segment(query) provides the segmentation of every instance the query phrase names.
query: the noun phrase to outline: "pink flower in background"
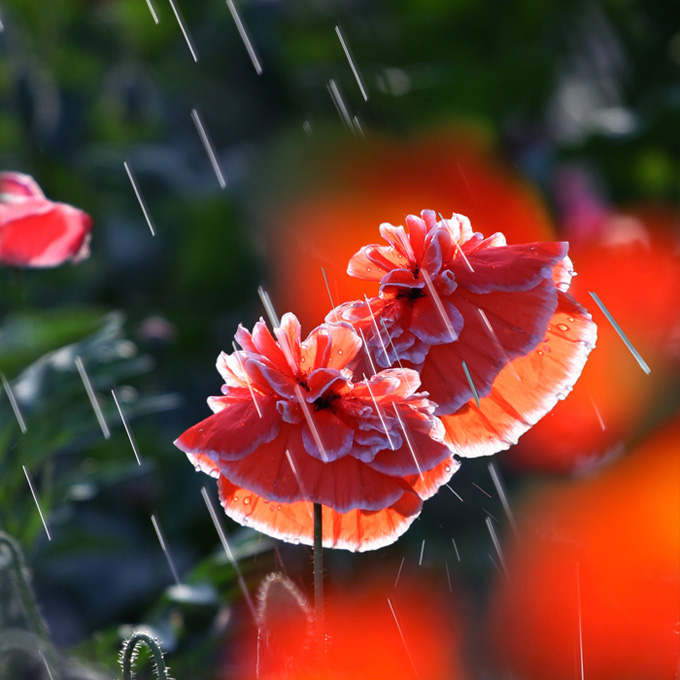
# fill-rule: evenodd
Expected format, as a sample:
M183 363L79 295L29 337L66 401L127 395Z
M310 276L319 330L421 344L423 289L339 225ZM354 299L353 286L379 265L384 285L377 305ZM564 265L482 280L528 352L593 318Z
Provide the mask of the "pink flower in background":
M92 220L85 212L66 204L50 202L44 195L37 183L29 176L13 172L0 173L0 264L16 267L31 267L42 268L59 266L67 261L77 262L89 255L89 243Z
M460 214L438 222L433 211L425 209L420 217L409 215L406 219L407 230L384 223L380 229L389 246L367 245L352 257L348 269L350 275L380 282L380 296L364 301L345 303L328 314L327 321L347 320L365 337L373 362L383 368L398 362L420 369L423 387L435 403L448 434L446 440L458 456L490 455L515 443L518 436L549 411L567 393L579 375L595 339L595 327L588 313L566 294L572 273L566 243L543 242L508 246L502 233L484 239L480 233L473 233L468 219Z
M312 503L323 503L324 546L360 550L373 549L394 542L420 513L423 500L434 494L459 466L443 442L444 430L425 394L416 394L421 382L416 371L408 369L385 370L368 379L356 380L347 368L361 350L361 337L347 324L322 324L302 343L299 323L294 315L285 314L274 338L262 320L256 324L252 334L241 327L235 337L244 350L219 356L217 367L224 379L223 396L208 399L214 414L183 433L175 443L200 469L218 478L221 501L229 517L283 540L313 544Z

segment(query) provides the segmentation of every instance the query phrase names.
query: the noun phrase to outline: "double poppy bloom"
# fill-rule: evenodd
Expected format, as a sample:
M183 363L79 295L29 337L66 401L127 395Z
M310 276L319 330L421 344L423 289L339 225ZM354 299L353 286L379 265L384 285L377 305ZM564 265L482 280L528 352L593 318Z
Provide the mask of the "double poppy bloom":
M378 366L396 363L418 369L425 390L437 405L436 414L442 417L447 442L458 456L469 457L493 454L517 442L517 438L565 397L580 374L597 335L590 314L566 293L574 270L567 255L568 243L553 242L507 245L503 234L497 233L488 238L472 231L469 220L461 215L437 221L434 211L424 210L420 217L409 215L406 219L407 230L384 223L379 230L389 246L368 245L353 256L347 271L353 276L381 282L379 297L339 305L326 319L348 321L363 334Z
M224 379L223 396L208 400L215 414L187 431L175 442L200 469L217 477L222 503L230 517L287 541L312 543L312 502L324 505L324 545L363 551L393 542L419 514L423 502L450 478L460 464L452 456L488 455L506 447L565 396L581 370L596 336L589 314L566 294L572 272L565 243L538 243L509 247L500 233L484 240L462 215L438 221L433 211L423 211L421 217L407 216L405 227L382 224L381 231L389 246L368 245L351 258L348 274L380 282L379 296L338 306L303 343L296 317L286 314L273 337L261 320L251 334L241 327L235 337L243 350L219 357L218 368ZM426 393L416 393L422 382Z
M54 267L69 261L77 262L89 255L89 244L92 220L86 213L70 205L49 201L35 181L30 176L13 172L0 173L0 264L16 267L34 267L41 268Z
M391 368L359 381L347 367L354 362L362 347L360 336L347 324L323 324L301 342L300 325L293 314L285 314L273 337L261 319L251 333L241 327L235 337L243 350L219 357L217 367L224 379L223 396L208 399L215 414L186 431L175 442L201 470L217 477L221 501L230 518L287 541L313 544L312 503L323 503L323 545L356 551L376 548L391 542L404 532L421 511L422 503L450 478L459 465L443 442L444 430L427 396L416 392L421 382L416 370Z

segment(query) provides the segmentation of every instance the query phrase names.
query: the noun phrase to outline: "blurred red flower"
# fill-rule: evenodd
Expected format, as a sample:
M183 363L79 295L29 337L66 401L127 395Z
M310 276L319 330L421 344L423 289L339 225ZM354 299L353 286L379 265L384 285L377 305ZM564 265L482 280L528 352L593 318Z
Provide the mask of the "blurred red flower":
M77 262L89 256L89 243L92 220L85 212L66 204L50 202L45 196L35 181L29 176L13 172L0 173L0 264L16 267L54 267L69 261Z
M518 539L506 549L509 579L498 580L490 608L491 635L500 670L530 680L570 680L581 675L581 648L583 661L583 676L595 680L614 678L618 680L668 680L677 677L679 659L678 628L680 617L680 476L680 420L674 420L626 458L607 468L596 478L576 483L553 483L531 499L519 512L525 520Z
M459 456L489 455L516 443L518 437L562 399L579 376L596 336L589 314L566 293L572 273L566 243L545 242L509 246L500 232L486 239L472 231L469 220L460 214L438 222L434 212L425 210L420 218L409 214L406 219L407 228L381 224L381 233L390 246L368 245L352 257L347 272L357 277L381 282L379 298L343 304L328 314L328 321L346 320L361 332L376 363L385 367L401 361L420 369L422 381L447 429L447 441ZM474 384L480 402L478 407L470 383Z
M516 450L505 461L517 469L562 472L589 467L646 427L646 418L675 398L669 392L677 379L680 356L680 260L677 249L677 235L680 219L672 210L657 207L631 209L617 213L609 210L592 223L588 239L584 233L572 251L578 268L578 275L573 281L572 290L579 299L586 299L590 290L597 294L652 369L648 376L644 373L609 323L599 311L594 312L601 321L598 343L569 399L557 405L551 413L522 438ZM578 224L571 226L578 234Z
M417 579L404 572L395 590L392 579L385 579L385 563L374 579L363 576L344 583L331 583L327 593L325 608L328 680L411 680L416 677L431 680L462 680L470 676L464 671L460 595L441 591L442 585L422 576L422 567ZM311 610L295 587L278 574L267 579L268 590L259 589L258 646L244 635L225 651L223 678L234 677L233 667L253 669L257 658L258 672L244 673L241 677L274 680L317 680L321 675L316 660ZM390 564L396 573L397 565Z
M294 310L304 325L315 326L324 318L330 306L322 271L326 272L334 304L375 295L377 286L346 276L346 263L361 246L375 241L375 226L386 221L399 224L413 206L430 206L445 215L455 212L467 215L480 233L493 233L500 229L515 242L553 240L554 234L548 215L533 189L511 168L501 163L482 134L470 129L448 128L413 137L405 141L372 135L367 141L349 139L345 136L339 141L316 138L314 145L307 145L300 162L291 168L291 153L283 155L275 184L284 188L282 195L261 197L260 208L264 207L263 220L268 227L266 240L273 269L270 289L277 307ZM295 177L295 186L286 186L286 177Z
M244 664L252 668L252 660L255 659L256 677L266 679L300 677L305 673L318 668L314 645L315 641L314 613L299 589L288 577L281 573L271 573L263 580L257 591L255 616L257 625L257 644L253 654L251 649L244 657ZM239 646L241 655L250 645L244 640ZM227 678L233 677L234 673L226 673Z
M390 543L403 533L419 514L424 500L434 494L459 466L444 443L441 422L433 415L434 407L422 394L415 394L421 382L415 370L385 370L366 380L355 381L347 368L361 348L361 339L348 324L321 325L302 343L299 323L294 315L285 314L274 338L261 320L251 333L241 327L235 337L244 350L219 356L217 367L224 379L223 396L208 399L215 414L184 432L175 443L202 470L218 478L221 501L229 517L283 540L313 544L312 502L324 504L324 546L357 550L374 549Z

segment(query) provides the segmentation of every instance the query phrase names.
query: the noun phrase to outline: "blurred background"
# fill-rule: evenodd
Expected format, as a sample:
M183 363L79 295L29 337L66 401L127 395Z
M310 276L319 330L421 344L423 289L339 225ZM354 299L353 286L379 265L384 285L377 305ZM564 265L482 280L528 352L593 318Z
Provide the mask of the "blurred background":
M311 550L271 540L221 518L250 595L275 570L290 578L270 616L296 622L299 639L268 620L269 643L263 644L200 493L204 485L216 503L214 481L194 471L172 440L207 414L206 397L219 393L221 381L213 366L220 351L229 351L239 322L250 328L263 313L256 287L268 289L278 313L296 312L308 333L330 308L322 267L335 304L376 290L344 275L348 258L363 245L379 241L378 226L426 208L469 215L476 232L504 232L509 242L568 239L576 273L571 290L599 324L598 344L573 392L512 448L494 458L513 515L503 509L487 460L466 461L451 483L426 504L422 516L398 543L371 554L326 553L331 678L668 680L677 677L680 664L680 288L680 5L658 0L515 0L381 0L228 0L0 0L0 167L33 175L50 199L78 206L94 218L91 258L52 270L0 270L0 368L12 385L27 425L23 434L4 391L0 397L0 528L19 542L49 636L50 653L64 678L120 678L117 656L122 640L137 628L159 636L176 680L307 677L304 598L311 595ZM9 548L0 551L0 678L50 678L41 659L15 635L37 625L25 592L11 573ZM595 291L652 369L646 376L587 293ZM74 363L80 355L111 431L105 439ZM51 533L48 541L22 466L31 474ZM154 236L135 196L125 162L143 195ZM169 566L150 518L161 526L174 566ZM138 464L111 390L137 444ZM500 540L500 555L488 531L487 517ZM153 677L141 659L138 677Z

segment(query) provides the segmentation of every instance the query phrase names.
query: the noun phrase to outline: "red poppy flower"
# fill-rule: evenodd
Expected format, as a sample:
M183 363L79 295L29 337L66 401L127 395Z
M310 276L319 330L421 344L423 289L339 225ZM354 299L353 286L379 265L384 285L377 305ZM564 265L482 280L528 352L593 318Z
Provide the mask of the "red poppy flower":
M353 256L347 271L355 277L381 281L379 298L343 304L331 312L326 319L349 321L365 336L369 352L380 367L403 361L420 368L423 384L438 407L436 413L444 418L448 441L459 456L489 455L516 442L518 436L555 405L575 381L594 342L595 328L586 312L565 293L572 273L566 243L537 243L507 246L502 233L486 238L472 230L468 219L460 215L438 222L433 211L425 210L421 218L411 215L406 218L408 230L383 223L381 233L390 246L369 245ZM481 400L477 407L472 384Z
M92 219L84 212L67 204L50 202L45 196L34 180L29 176L12 172L0 173L0 263L16 267L54 267L69 261L77 262L89 255L89 243Z
M267 172L274 173L276 181L266 183L267 189L257 200L270 267L270 287L276 308L295 309L303 327L314 327L324 318L329 308L329 298L322 272L323 267L335 304L377 294L374 284L345 276L346 263L359 246L376 241L375 227L383 221L400 224L410 206L431 206L448 216L454 211L468 216L477 231L489 234L500 228L513 243L553 240L555 234L552 222L535 188L501 158L486 135L476 128L448 124L441 128L398 138L372 134L367 140L324 135L316 130L314 144L307 144L303 138L292 154L289 144L278 154L267 154Z
M435 571L425 566L418 567L417 575L404 566L396 589L393 580L385 578L386 571L396 574L400 564L382 560L379 568L367 575L365 566L360 575L354 573L343 580L339 573L327 586L325 596L326 663L328 680L413 680L418 677L433 680L462 680L470 677L464 669L464 640L461 614L464 610L462 594L455 584L451 593L441 581L443 565ZM269 576L258 591L257 604L258 631L246 630L223 649L223 659L218 677L222 680L234 678L266 678L270 680L319 680L321 675L317 661L310 607L293 584L280 574Z
M361 349L361 339L348 324L322 324L302 343L299 323L293 314L285 314L274 338L262 320L257 323L252 334L240 327L235 337L244 350L219 356L217 367L224 379L223 396L208 399L215 414L186 431L175 442L200 469L218 478L221 500L229 517L283 540L312 544L312 502L324 504L324 546L359 550L373 549L397 540L420 512L423 500L434 494L458 467L443 441L441 422L433 415L434 407L423 394L415 394L421 382L415 370L390 369L355 383L347 367Z
M580 245L574 247L579 274L574 280L573 293L580 299L586 299L589 291L595 291L652 370L650 375L644 372L601 312L593 312L603 320L597 349L591 356L572 394L526 435L507 462L517 469L556 472L583 471L621 452L621 444L642 433L649 425L650 415L665 408L677 382L680 353L680 259L677 252L676 235L680 220L678 214L666 208L637 208L620 213L610 212L589 233L588 241L582 234ZM577 223L571 225L578 234Z
M680 492L679 463L680 421L677 417L624 460L620 460L593 478L571 482L549 483L522 506L520 515L527 521L519 530L519 539L505 547L509 579L497 579L490 603L490 638L502 673L531 680L587 678L629 680L668 680L677 677L679 657L678 630L680 591Z

